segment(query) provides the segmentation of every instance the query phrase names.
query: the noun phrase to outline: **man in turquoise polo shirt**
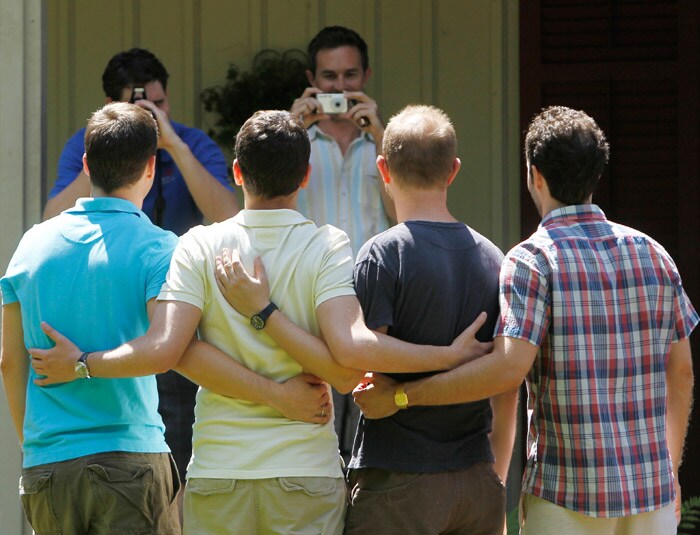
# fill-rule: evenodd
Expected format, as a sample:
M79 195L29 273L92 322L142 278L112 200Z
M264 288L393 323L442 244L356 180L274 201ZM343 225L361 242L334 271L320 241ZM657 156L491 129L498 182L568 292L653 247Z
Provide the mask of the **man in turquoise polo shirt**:
M164 280L178 237L153 225L140 208L153 180L157 142L157 125L147 110L126 103L108 105L94 113L86 128L84 168L92 183L93 197L79 199L75 206L48 222L36 225L24 235L1 282L3 305L2 369L10 410L25 454L19 492L29 521L37 533L86 533L94 528L131 532L141 528L169 534L179 529L174 498L179 485L164 438L163 422L157 411L158 399L154 376L119 379L94 379L42 388L36 386L25 347L49 347L52 341L40 330L41 319L59 325L85 348L109 347L144 333L150 324L145 304L157 295Z
M157 140L156 124L148 110L125 103L112 103L94 113L86 129L84 167L92 182L92 198L80 198L74 207L26 232L0 284L3 302L1 363L3 380L13 421L25 454L19 492L30 523L37 533L121 532L126 533L178 533L180 528L174 499L180 483L164 437L163 421L157 411L158 395L154 375L114 379L91 378L87 353L75 364L75 372L82 380L40 389L34 381L41 378L31 369L26 347L49 347L53 344L40 328L42 319L58 327L88 351L109 348L144 334L178 240L175 235L154 225L140 209L153 181ZM316 416L328 400L326 389L303 374L281 385L256 375L248 379L241 370L229 379L226 371L241 366L216 349L196 341L184 361L197 371L187 376L206 385L210 376L222 382L217 391L272 406L286 417L325 423L329 418ZM237 388L237 377L245 378L250 391Z

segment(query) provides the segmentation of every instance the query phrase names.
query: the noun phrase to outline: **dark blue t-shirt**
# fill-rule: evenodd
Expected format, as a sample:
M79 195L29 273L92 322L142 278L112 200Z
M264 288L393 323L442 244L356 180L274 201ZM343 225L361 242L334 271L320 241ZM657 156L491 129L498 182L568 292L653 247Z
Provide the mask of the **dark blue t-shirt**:
M360 251L354 271L355 286L368 326L373 329L388 326L388 335L416 344L449 345L483 311L488 312L488 320L476 336L482 341L490 341L498 314L498 278L503 255L491 242L462 223L410 221L394 227L368 241ZM489 400L438 407L410 407L390 417L376 420L360 418L349 468L373 467L406 472L436 472L464 469L479 461L493 461L488 435L491 429L492 416ZM401 382L412 381L432 373L388 375Z
M157 183L161 183L164 205L161 227L180 236L193 227L202 223L203 216L191 195L183 176L167 150L159 150L157 168L153 186L144 200L142 210L154 221L154 206L157 195ZM228 182L226 161L220 148L203 131L170 121L176 133L189 148L193 155L208 172L220 182L230 189ZM72 183L82 170L82 157L85 151L84 144L85 127L77 132L66 142L58 163L58 178L48 198L52 198Z

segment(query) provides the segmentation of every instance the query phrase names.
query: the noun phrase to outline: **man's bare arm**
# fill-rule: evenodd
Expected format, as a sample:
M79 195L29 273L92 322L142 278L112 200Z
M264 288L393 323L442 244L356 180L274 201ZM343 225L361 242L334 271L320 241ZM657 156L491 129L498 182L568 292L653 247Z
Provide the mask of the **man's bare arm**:
M448 369L468 359L485 353L492 345L477 342L474 335L486 319L485 313L450 346L422 346L407 343L383 334L371 331L366 327L359 303L355 296L341 296L324 301L317 309L317 317L325 342L303 330L277 311L268 318L265 330L286 352L306 369L327 381L342 392L350 391L362 376L358 371L369 369L387 372L431 371L437 369ZM242 265L236 251L223 251L221 256L216 259L217 284L231 306L248 317L262 310L269 302L269 287L263 265L259 259L255 259L255 277L251 277Z
M151 326L146 334L111 351L91 353L87 361L93 377L128 377L148 375L169 370L173 367L182 374L218 394L272 406L287 418L316 423L325 423L329 417L327 389L311 376L300 376L279 384L249 370L217 348L193 338L202 311L190 304L172 301L156 302L152 300L148 302L149 315L152 319ZM48 378L36 381L39 386L75 380L74 366L82 351L65 337L47 325L44 330L57 343L54 348L47 350L31 350L36 356L34 364L35 370Z
M201 314L201 310L194 306L183 302L166 301L157 305L149 328L146 334L111 350L91 352L87 361L92 377L108 377L112 378L145 376L165 372L175 366L194 337ZM74 364L82 353L78 347L50 326L42 322L42 327L47 335L54 340L55 346L50 349L29 349L34 359L32 364L37 374L47 376L34 382L41 386L75 380ZM155 302L151 299L148 306L153 307Z
M166 113L150 101L144 99L137 101L137 105L148 109L153 113L158 123L159 131L158 147L168 151L175 162L195 203L204 216L212 222L222 221L235 215L238 211L238 205L234 192L227 188L213 176L192 153L190 148L176 133Z
M217 348L204 342L195 340L188 347L185 353L174 369L199 385L219 395L241 399L262 405L270 406L289 419L321 424L325 423L330 419L331 411L328 390L321 380L309 374L301 374L282 383L278 383L247 368Z
M492 431L489 437L493 453L495 457L495 469L504 484L506 483L515 439L517 410L519 390L516 389L502 393L492 397L490 401L493 414L493 418Z
M681 490L678 477L689 419L692 407L692 400L694 380L691 350L688 338L672 343L667 361L666 370L667 406L666 431L667 444L673 467L676 493L676 520L680 522Z
M20 442L23 443L23 424L25 415L26 399L26 391L29 369L29 359L24 344L24 337L22 324L20 303L16 302L2 307L2 339L0 349L0 370L13 423Z

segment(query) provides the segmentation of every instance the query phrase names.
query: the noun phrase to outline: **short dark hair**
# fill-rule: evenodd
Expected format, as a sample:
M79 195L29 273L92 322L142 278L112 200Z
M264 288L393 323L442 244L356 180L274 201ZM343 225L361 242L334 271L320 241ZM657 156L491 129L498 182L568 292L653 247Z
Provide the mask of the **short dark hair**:
M533 119L529 126L525 142L525 154L529 176L530 166L534 165L544 177L553 198L566 205L582 204L591 196L609 158L609 147L603 132L594 120L584 112L561 106L553 106L545 109Z
M369 66L368 49L366 43L358 33L348 28L340 26L330 26L322 29L309 43L307 50L310 71L315 74L317 66L317 55L320 50L327 49L333 49L345 46L349 46L357 48L361 57L363 71L367 70Z
M271 110L257 112L243 124L236 138L235 154L239 167L245 179L244 186L249 193L267 198L287 196L298 190L307 172L310 155L310 144L307 132L301 123L286 111Z
M121 93L124 88L142 85L155 81L159 81L165 91L169 76L168 72L158 58L148 50L140 48L132 48L132 49L118 53L111 58L102 76L103 89L107 97L114 101L121 101Z
M447 179L451 173L456 155L457 140L453 126L448 116L437 107L422 105L412 105L406 107L389 120L383 138L382 152L385 158L390 172L399 185L403 184L414 187L426 189L447 184Z
M129 186L137 182L144 170L150 157L156 154L157 144L157 125L150 112L138 106L121 102L113 102L94 112L88 122L84 138L85 148L91 182L108 194L120 188Z

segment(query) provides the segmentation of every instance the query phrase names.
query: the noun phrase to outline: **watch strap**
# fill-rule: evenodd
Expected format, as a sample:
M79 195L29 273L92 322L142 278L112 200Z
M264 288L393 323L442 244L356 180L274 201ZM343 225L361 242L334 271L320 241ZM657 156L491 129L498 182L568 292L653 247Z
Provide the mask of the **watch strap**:
M257 330L262 330L265 325L267 320L274 311L279 309L271 300L270 302L263 310L256 314L251 317L251 325Z

